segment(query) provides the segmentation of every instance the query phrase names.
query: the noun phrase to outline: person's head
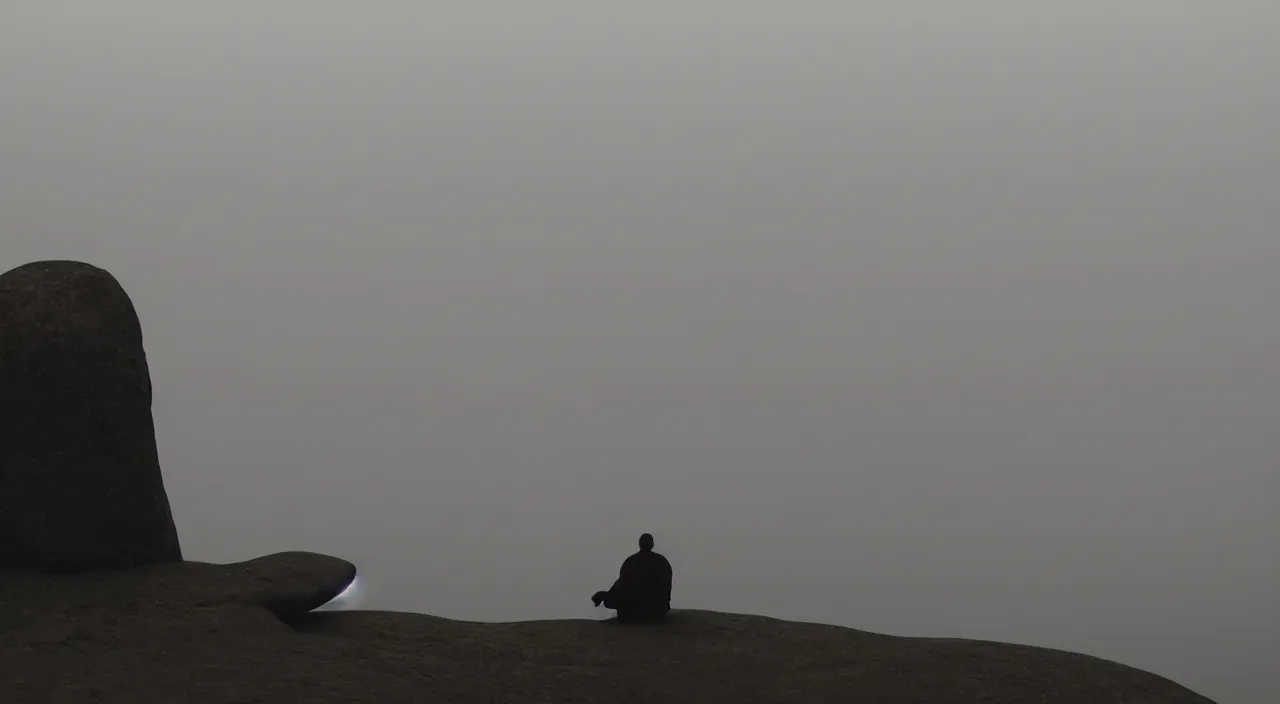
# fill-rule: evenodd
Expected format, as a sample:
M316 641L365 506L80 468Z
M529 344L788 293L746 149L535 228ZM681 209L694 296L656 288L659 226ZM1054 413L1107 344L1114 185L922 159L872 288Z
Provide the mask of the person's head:
M651 551L654 546L654 540L652 535L644 532L639 539L639 546L642 551Z

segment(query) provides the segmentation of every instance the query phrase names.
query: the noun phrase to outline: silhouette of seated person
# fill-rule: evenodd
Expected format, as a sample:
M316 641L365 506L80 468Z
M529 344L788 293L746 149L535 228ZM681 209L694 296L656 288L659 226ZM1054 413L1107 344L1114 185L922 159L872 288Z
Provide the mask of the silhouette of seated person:
M662 620L670 609L670 599L673 573L671 565L664 556L653 551L654 541L652 536L646 532L639 539L639 551L626 559L621 567L619 577L609 590L595 593L591 599L597 608L602 604L607 608L616 610L619 622L645 622Z

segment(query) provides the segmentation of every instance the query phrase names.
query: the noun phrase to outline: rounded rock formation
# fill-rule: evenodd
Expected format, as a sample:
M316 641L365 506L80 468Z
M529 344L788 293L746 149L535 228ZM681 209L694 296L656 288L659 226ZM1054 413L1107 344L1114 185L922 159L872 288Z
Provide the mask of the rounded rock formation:
M110 273L87 264L69 261L47 261L23 265L0 276L0 569L31 569L43 571L95 571L183 560L159 465L151 407L152 391L139 320L128 295Z

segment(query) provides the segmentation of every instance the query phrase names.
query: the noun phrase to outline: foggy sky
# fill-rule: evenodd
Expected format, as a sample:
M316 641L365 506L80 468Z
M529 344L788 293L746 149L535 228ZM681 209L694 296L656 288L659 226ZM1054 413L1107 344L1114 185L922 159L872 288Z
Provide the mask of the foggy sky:
M147 338L162 466L187 559L225 563L294 548L342 556L360 567L363 606L478 620L605 617L588 602L647 530L676 567L675 605L833 623L876 632L1005 640L1087 652L1166 675L1225 704L1273 704L1280 695L1276 500L1280 485L1280 5L1245 1L634 3L45 2L8 0L0 11L0 270L38 259L78 258L112 270L135 300Z

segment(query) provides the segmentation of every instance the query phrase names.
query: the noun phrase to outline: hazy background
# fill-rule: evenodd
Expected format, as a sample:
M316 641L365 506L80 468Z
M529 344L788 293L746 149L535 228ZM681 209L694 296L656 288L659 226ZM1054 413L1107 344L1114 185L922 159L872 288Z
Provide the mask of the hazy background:
M162 463L187 558L222 563L295 548L335 554L359 564L365 608L412 610L471 620L605 617L587 598L608 585L644 530L676 566L675 606L757 613L897 634L997 639L1083 651L1160 673L1228 704L1274 704L1280 691L1277 520L1280 392L1280 7L1273 2L1163 0L712 3L81 2L6 0L0 6L0 268L51 257L87 260L112 270L135 299L147 335Z

